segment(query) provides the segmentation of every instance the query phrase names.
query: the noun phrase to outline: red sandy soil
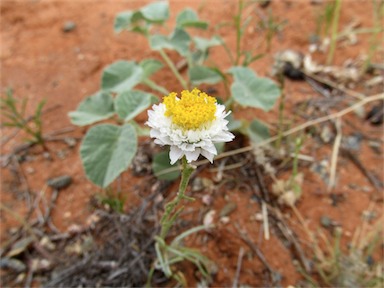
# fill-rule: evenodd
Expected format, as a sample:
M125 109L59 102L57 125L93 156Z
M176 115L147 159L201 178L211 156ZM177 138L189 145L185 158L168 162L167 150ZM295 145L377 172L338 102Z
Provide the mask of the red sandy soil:
M141 7L149 1L1 1L1 89L2 95L7 87L12 87L17 98L28 97L27 115L31 115L36 104L43 99L47 99L46 108L57 107L53 111L43 114L44 132L48 133L72 126L66 113L75 109L81 100L99 90L102 68L119 59L139 61L148 57L160 59L156 52L151 52L145 39L139 35L126 32L116 35L113 31L113 23L115 15L122 11ZM65 174L73 176L73 184L61 192L52 215L54 224L63 232L74 224L83 225L91 212L89 202L90 198L101 191L85 178L78 151L79 143L72 149L61 143L48 143L53 160L46 159L38 146L30 151L31 159L22 163L20 168L26 177L26 183L19 185L9 169L1 168L1 202L23 216L26 212L24 192L27 188L35 194L42 192L44 197L48 197L52 191L45 184L47 179ZM272 232L270 240L266 241L260 232L263 223L250 219L260 211L259 205L251 200L252 192L238 189L215 190L213 203L209 210L216 210L216 217L226 203L235 202L238 208L232 213L228 224L220 224L204 245L197 239L190 241L218 265L219 270L213 286L231 286L234 278L240 246L244 248L247 255L250 250L236 235L235 222L247 230L249 237L257 243L272 267L283 275L282 286L293 285L301 278L292 261L292 254ZM344 196L344 201L336 206L332 205L326 186L317 174L303 168L304 176L303 195L296 207L311 230L319 229L321 216L325 214L343 227L343 243L348 243L357 227L362 226L362 211L369 209L376 212L379 218L382 214L382 200L374 201L377 192L359 169L346 158L339 158L337 173L338 185L332 192ZM273 62L273 54L288 48L307 53L309 36L314 32L316 15L324 8L324 4L314 5L307 1L272 1L271 8L278 19L288 21L279 36L273 39L270 54L251 65L259 75L268 76ZM205 35L212 35L214 25L231 20L237 8L236 1L171 1L172 20L186 6L199 10L200 18L208 21L212 24L208 32L193 31ZM372 27L372 9L369 1L343 1L340 28L355 20L359 21L361 27ZM302 100L319 97L306 83L287 80L285 90L287 105L287 114L291 117L293 105ZM262 285L264 267L257 258L245 255L239 281L250 286ZM369 35L359 35L359 41L355 46L339 45L336 52L335 65L368 52L369 47ZM382 178L383 172L383 155L377 156L364 140L359 156L367 169ZM312 142L304 145L302 153L310 155L319 161L331 158L332 145L321 146ZM277 108L268 114L257 110L239 108L235 114L247 119L260 118L267 122L277 123ZM303 241L306 252L311 255L308 238L291 209L282 209L291 227ZM124 174L123 188L129 206L135 203L135 184L145 179L138 177L133 177L129 172ZM249 28L245 36L244 46L264 52L266 46L256 29ZM383 127L375 128L352 114L347 116L364 134L380 137ZM16 219L1 210L1 240L6 241L10 228L20 226ZM169 90L177 91L181 89L170 72L165 69L154 78ZM213 48L210 60L224 68L229 67L230 63L222 48ZM235 30L227 27L219 29L220 34L234 49L235 41ZM20 133L1 148L4 154L13 148L22 143L24 135ZM76 28L67 34L61 31L66 20L76 22ZM88 129L76 128L70 135L81 137ZM200 195L195 195L197 200L191 209L203 206ZM2 128L3 137L12 134L13 130ZM343 131L346 135L354 130L346 124ZM204 177L214 178L216 174L204 171ZM143 112L138 121L143 123L147 116ZM326 56L317 54L316 59L323 62ZM171 53L173 61L179 61L178 56ZM189 275L190 285L194 285L193 276ZM219 96L224 87L219 87ZM360 188L353 189L350 184Z

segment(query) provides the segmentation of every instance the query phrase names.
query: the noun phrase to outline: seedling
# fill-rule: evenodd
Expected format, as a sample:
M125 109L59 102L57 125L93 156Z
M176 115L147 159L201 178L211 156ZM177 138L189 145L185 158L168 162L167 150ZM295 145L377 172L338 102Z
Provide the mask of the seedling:
M45 100L40 101L36 108L33 116L28 119L26 118L25 113L26 107L28 102L27 98L22 99L21 104L13 95L12 89L8 89L5 98L0 99L0 107L2 114L6 119L6 121L2 123L3 126L8 127L12 127L17 128L23 131L31 137L26 139L31 145L37 144L42 146L44 150L48 150L45 144L43 135L42 130L43 129L41 115L42 117L42 110L45 104Z

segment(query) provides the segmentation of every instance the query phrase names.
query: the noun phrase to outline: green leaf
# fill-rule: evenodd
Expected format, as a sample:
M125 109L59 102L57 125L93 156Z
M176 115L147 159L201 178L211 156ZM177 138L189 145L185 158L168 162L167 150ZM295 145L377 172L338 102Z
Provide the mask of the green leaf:
M177 179L180 175L180 171L178 170L166 173L164 173L166 169L177 167L177 164L171 165L170 163L169 156L169 152L165 151L167 152L161 152L155 155L153 160L152 167L154 173L157 178L163 180L167 180L171 181Z
M114 32L118 33L124 30L127 30L139 32L139 31L134 30L138 28L144 29L144 27L141 27L139 22L142 18L143 20L142 14L138 11L125 11L118 14L115 19L114 28Z
M274 105L276 101L280 95L280 90L276 83L269 79L268 78L258 77L256 75L251 69L244 67L232 67L229 72L233 74L234 78L234 82L231 86L231 90L232 96L236 102L244 106L246 106L263 109L265 111L269 111Z
M211 47L217 46L222 44L222 41L220 37L219 36L215 36L210 39L199 37L195 36L197 37L193 37L193 41L195 45L196 49L200 50L205 52L206 51Z
M163 65L159 60L153 59L143 59L145 60L141 61L139 65L140 65L143 70L143 78L149 78L151 75L155 73L163 67Z
M165 49L176 50L180 55L184 56L188 55L190 42L191 42L191 38L187 32L180 28L176 28L171 35L167 36L161 35L154 35L149 38L150 45L153 50L160 50Z
M190 80L194 85L198 85L204 83L211 84L215 84L223 80L220 74L214 69L208 67L202 66L194 66L189 69L189 76Z
M161 23L168 19L169 17L169 6L168 2L164 1L160 1L162 2L155 2L145 6L145 7L141 8L140 11L145 19L148 21L156 23Z
M141 33L146 35L151 23L160 24L169 18L169 6L167 2L156 2L148 5L138 10L130 11L126 11L119 13L115 19L114 28L115 32L118 33L124 30L127 30Z
M126 91L119 94L115 100L115 108L117 113L119 117L125 121L128 121L132 119L142 112L146 110L149 106L158 101L157 97L149 93L147 93L140 91L136 91L132 90L130 91Z
M268 127L261 121L254 119L250 124L247 130L249 136L252 142L253 142L257 143L267 139L270 138L270 135Z
M104 188L114 181L120 174L128 168L137 150L137 136L134 128L131 124L126 124L122 126L117 126L109 124L102 124L91 128L86 135L80 147L80 153L84 169L88 178L95 184Z
M143 69L133 61L125 61L121 60L114 63L105 68L103 72L101 84L103 90L118 93L129 90L139 83L142 79L143 75Z
M190 27L198 28L203 29L207 29L208 25L208 23L203 21L200 21L196 12L190 8L186 8L178 14L176 21L176 26L181 28Z
M106 119L114 115L114 109L113 98L107 93L101 91L87 98L80 103L76 111L73 111L68 114L71 120L72 124L80 126L84 126Z

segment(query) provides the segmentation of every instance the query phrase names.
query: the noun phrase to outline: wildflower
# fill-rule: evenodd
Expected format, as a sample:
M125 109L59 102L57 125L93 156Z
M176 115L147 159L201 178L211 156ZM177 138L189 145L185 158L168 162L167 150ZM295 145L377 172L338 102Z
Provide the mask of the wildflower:
M148 121L145 123L151 128L150 137L155 138L154 143L161 145L170 145L170 162L173 164L185 155L188 163L197 160L200 154L207 158L211 163L217 152L214 143L233 141L234 135L228 131L227 125L228 121L224 118L230 114L230 112L225 112L225 106L217 103L216 99L195 88L191 91L185 90L181 92L181 97L177 98L177 93L171 93L163 98L163 102L157 105L153 105L152 110L148 110Z

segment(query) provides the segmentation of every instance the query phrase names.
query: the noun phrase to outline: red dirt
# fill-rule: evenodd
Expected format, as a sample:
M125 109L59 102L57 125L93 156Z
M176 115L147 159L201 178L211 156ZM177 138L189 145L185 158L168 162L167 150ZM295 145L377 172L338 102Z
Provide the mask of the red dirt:
M12 87L17 98L28 97L27 115L31 114L38 101L47 98L47 108L59 105L54 111L43 114L44 131L48 133L71 126L67 113L75 109L80 101L99 89L101 73L104 67L119 59L140 60L151 57L160 59L156 53L150 51L144 37L130 33L113 34L113 19L119 12L140 7L149 1L126 2L122 1L1 1L1 87L2 95L7 87ZM259 205L251 200L252 192L235 189L217 190L211 209L216 211L216 217L227 202L237 203L237 209L232 213L228 224L220 224L210 235L206 243L194 238L189 243L197 247L220 267L213 286L231 286L235 274L239 250L242 246L246 252L240 277L240 283L255 286L263 285L263 266L256 257L248 257L251 251L238 236L233 224L237 222L245 229L264 254L272 268L283 275L282 286L294 285L301 278L292 261L292 253L284 247L273 232L269 241L259 236L262 223L250 218L260 212ZM348 243L356 229L362 222L362 212L370 207L380 218L382 214L382 198L375 202L373 196L378 194L359 169L346 158L339 157L337 175L338 181L333 193L344 195L345 200L336 206L332 205L326 186L319 177L308 169L302 169L305 175L303 194L297 207L311 231L319 229L321 215L327 215L343 227L343 243ZM61 192L52 216L53 222L62 232L74 224L83 225L90 214L89 198L101 191L86 179L81 164L78 151L79 143L73 150L60 143L48 143L53 160L46 160L38 148L32 150L33 160L21 163L30 190L37 194L42 190L47 200L51 190L44 185L47 179L65 174L73 176L73 184ZM272 1L273 14L281 20L288 20L280 36L273 38L271 49L267 56L255 62L252 67L259 75L268 76L273 60L274 53L288 48L307 53L309 35L315 31L317 14L324 9L324 5L313 5L308 1ZM232 19L237 6L236 1L171 1L172 19L185 5L200 10L200 18L208 20L212 26ZM22 216L27 212L20 190L27 189L25 185L20 188L9 170L1 168L1 203L11 208ZM358 20L362 27L372 27L372 9L369 1L344 1L339 27L344 27L353 20ZM319 96L306 83L287 80L285 90L287 105L286 114L297 122L300 118L293 113L294 103ZM340 45L336 51L335 64L341 64L348 59L353 59L369 50L369 35L358 35L359 42L354 46ZM383 180L383 157L376 155L364 140L358 156L368 171L372 171ZM277 123L277 104L274 111L267 113L257 110L238 107L235 114L246 119L258 118L270 123ZM318 161L331 158L332 145L319 146L312 141L304 145L302 153L313 156ZM382 127L374 127L353 115L348 115L348 119L366 136L382 137ZM305 245L305 251L310 254L309 240L291 209L283 209L292 228ZM250 28L246 33L244 46L264 53L265 44L258 31ZM11 215L1 210L1 242L9 238L9 229L20 225ZM135 203L134 184L144 180L125 172L123 186L129 203ZM154 78L169 90L180 90L171 73L165 69ZM222 48L214 48L209 63L217 63L220 67L229 68L231 63ZM234 48L235 42L235 29L219 28L220 35ZM2 147L2 154L23 142L24 135L19 134ZM64 34L62 27L66 21L73 21L77 24L74 31ZM343 134L348 135L355 130L344 123ZM77 128L71 135L81 137L86 129ZM192 207L199 211L204 205L197 196L197 201ZM324 61L325 55L315 54L316 61ZM13 130L2 128L2 135L10 135ZM191 286L196 284L193 275L187 275ZM138 119L142 124L147 118L144 112ZM212 35L215 30L211 29L201 35ZM205 171L206 177L212 178L216 175ZM178 61L177 55L171 53L173 60ZM219 87L219 95L224 92L223 87ZM362 192L361 187L367 187L367 192ZM350 183L360 188L352 189ZM58 153L66 155L62 159Z

